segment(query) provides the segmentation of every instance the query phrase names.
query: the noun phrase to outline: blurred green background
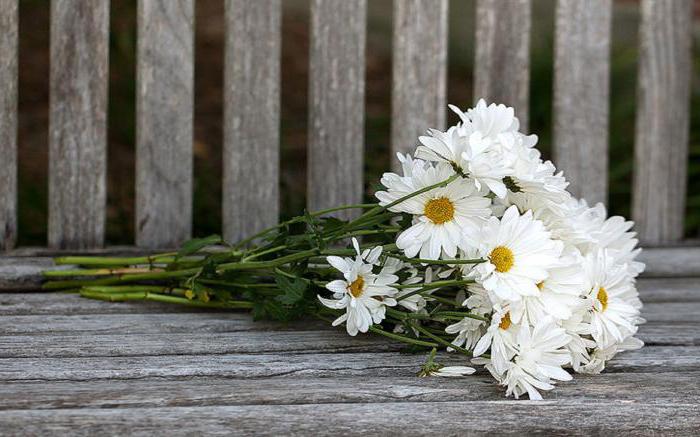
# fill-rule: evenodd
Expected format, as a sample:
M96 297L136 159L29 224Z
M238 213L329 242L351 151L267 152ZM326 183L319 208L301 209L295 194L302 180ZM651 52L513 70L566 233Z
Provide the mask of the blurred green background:
M47 140L48 136L49 0L21 0L20 6L19 161L19 245L44 245L46 240L47 204ZM194 233L198 236L221 232L221 178L223 34L223 0L196 0L195 157ZM107 243L112 244L129 244L133 242L134 184L136 0L111 0ZM305 204L309 22L308 0L283 0L281 160L282 216L287 217L301 213ZM635 0L616 0L614 4L610 123L610 208L613 214L629 215L633 149L637 59L638 5ZM366 119L366 178L368 199L375 181L389 166L392 0L368 0ZM550 156L551 145L554 0L534 0L531 72L530 130L540 136L540 147L546 157ZM448 101L463 108L473 103L474 0L450 0ZM700 33L698 19L699 0L696 4L693 53L694 67L692 99L686 236L697 237L700 233L700 82Z

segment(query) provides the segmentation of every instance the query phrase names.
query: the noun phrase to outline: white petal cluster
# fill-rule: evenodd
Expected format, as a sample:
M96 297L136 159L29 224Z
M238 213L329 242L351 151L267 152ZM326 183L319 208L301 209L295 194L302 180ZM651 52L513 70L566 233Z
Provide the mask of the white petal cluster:
M572 379L567 369L583 373L599 373L617 352L642 347L642 342L634 338L640 323L641 302L634 282L645 266L635 259L639 252L632 223L621 217L609 217L603 204L591 206L567 192L568 182L550 161L543 161L536 147L537 136L521 134L513 108L479 101L475 108L462 111L450 105L461 121L445 131L431 130L421 138L414 157L399 154L403 174L385 173L381 180L384 189L376 193L379 204L410 219L410 224L398 234L396 245L406 258L416 258L419 266L432 260L454 260L456 264L441 273L443 277L472 280L461 300L462 309L475 316L449 322L444 332L452 336L454 349L466 348L474 352L473 364L483 364L510 395L541 399L541 391L551 390L557 382ZM345 279L329 283L327 288L335 293L334 300L321 299L326 306L348 310L335 323L346 321L351 336L384 319L384 307L396 305L399 276L417 287L408 290L400 286L402 295L417 290L427 282L413 265L387 259L381 269L372 255L358 252L356 259L329 259L329 263L345 274ZM404 310L426 312L426 295L411 294L411 301L397 300ZM357 296L353 291L359 277L366 288ZM443 370L453 376L469 372ZM483 262L469 264L464 260L477 258ZM443 181L449 181L437 188L426 189Z

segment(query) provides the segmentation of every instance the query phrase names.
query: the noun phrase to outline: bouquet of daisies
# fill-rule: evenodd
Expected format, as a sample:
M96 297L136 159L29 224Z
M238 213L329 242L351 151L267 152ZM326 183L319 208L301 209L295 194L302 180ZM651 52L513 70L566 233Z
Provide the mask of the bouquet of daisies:
M636 337L641 304L634 282L645 266L634 260L639 252L631 222L621 217L608 217L603 204L592 206L568 193L565 176L539 154L536 135L522 135L513 108L481 102L464 112L450 105L461 121L445 131L431 130L421 137L414 156L398 154L402 174L384 173L376 204L349 205L316 212L308 212L232 245L215 236L188 241L178 252L126 258L72 257L57 258L56 263L81 266L45 272L47 289L74 289L85 297L115 301L142 299L217 308L250 309L254 317L282 320L314 316L344 329L352 336L369 332L407 343L412 349L428 351L428 359L418 375L460 376L474 373L474 366L484 366L506 390L506 394L541 399L540 390L551 390L557 381L571 380L571 372L600 373L615 353L643 346ZM464 356L464 366L443 366L435 360L438 348ZM331 214L348 208L364 211L346 222Z

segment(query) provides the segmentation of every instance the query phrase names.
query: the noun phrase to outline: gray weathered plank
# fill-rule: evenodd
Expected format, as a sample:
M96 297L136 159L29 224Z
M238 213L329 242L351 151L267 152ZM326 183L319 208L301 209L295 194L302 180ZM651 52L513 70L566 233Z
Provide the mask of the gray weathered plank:
M42 357L51 358L189 355L250 354L275 353L319 354L349 352L381 352L406 350L404 344L371 334L352 337L340 329L298 330L275 331L253 330L255 323L249 320L250 329L222 333L196 329L195 323L188 332L161 332L155 325L151 333L126 333L120 330L109 334L78 332L19 335L0 335L0 358L23 358ZM666 321L666 323L648 323L640 328L639 337L649 346L700 346L700 323ZM190 325L184 324L183 331Z
M632 201L632 213L642 242L650 245L680 240L683 236L686 192L686 182L688 150L689 110L691 71L691 53L693 0L643 0L641 5L640 50L635 147L634 183Z
M106 128L109 56L108 51L109 1L84 0L56 0L51 2L51 38L49 146L49 203L48 242L51 247L78 249L102 246L104 238L106 191Z
M700 301L700 280L696 277L690 278L643 278L637 281L637 286L641 299L644 303L663 302L696 302Z
M348 403L373 403L378 407L387 402L446 402L465 401L472 402L485 400L508 402L503 396L503 388L499 387L488 374L480 373L464 378L375 377L370 379L356 378L317 378L309 377L243 380L219 378L114 380L106 381L4 382L0 390L0 410L88 408L130 408L241 405L278 405ZM559 403L575 402L624 401L640 403L653 402L696 403L700 401L700 390L696 387L700 372L679 372L675 373L633 373L603 374L591 376L577 375L572 381L560 384L557 389L545 395L548 400L555 400Z
M396 153L412 153L418 141L418 137L424 134L428 128L443 129L445 125L447 65L448 23L448 0L396 0L394 4L393 67L391 140L392 155ZM400 168L398 160L392 156L392 165L394 169Z
M344 205L361 203L363 195L364 109L365 81L366 0L312 0L311 5L311 22L309 88L309 146L307 196L309 209L313 211ZM347 218L357 215L356 210L347 210L337 213L338 217Z
M57 357L0 358L0 381L24 380L73 380L77 381L115 379L130 379L150 377L190 377L203 376L237 378L260 378L308 376L323 377L360 376L366 378L381 376L406 377L414 376L425 360L425 354L408 354L396 352L364 352L326 353L321 354L280 352L276 353L245 354L177 355L109 357ZM700 371L700 346L648 346L638 350L625 352L618 355L605 366L608 373L673 373L683 371ZM444 365L464 365L467 357L457 354L441 354L437 357Z
M0 423L6 433L22 435L49 434L184 435L214 434L263 435L388 435L470 435L517 434L576 435L585 436L610 433L644 435L692 435L700 426L700 416L694 403L642 403L614 400L588 402L584 400L561 402L555 399L536 403L507 401L415 402L385 402L378 408L378 404L332 404L225 406L101 409L24 410L0 412Z
M137 85L136 188L136 244L141 247L153 248L174 247L190 238L192 225L194 73L194 0L139 0L138 5Z
M3 315L0 325L0 335L52 334L56 335L73 334L71 335L118 334L122 335L158 333L190 333L195 332L204 334L255 331L300 331L328 329L327 323L321 321L277 322L260 320L253 322L250 314L241 312L211 313L201 311L190 313L162 313L104 314L50 315Z
M280 0L261 0L253 2L244 0L226 0L226 25L224 95L223 210L223 228L224 238L229 241L237 241L277 223L279 218L279 155L281 16Z
M643 262L647 265L643 276L652 277L668 277L691 276L700 276L700 247L678 247L676 248L647 248L643 250L639 256L639 261Z
M591 204L607 201L608 183L608 131L610 52L612 9L612 0L559 0L556 9L555 65L554 90L554 159L558 169L562 170L570 183L569 189L575 196L584 198Z
M476 45L474 99L484 98L490 103L506 104L515 108L516 114L520 121L521 131L527 131L528 119L530 65L529 55L531 24L531 0L478 0L476 8Z
M18 78L17 74L18 64L17 52L18 44L18 0L0 0L0 65L0 213L0 251L12 249L15 243L17 234L17 92Z

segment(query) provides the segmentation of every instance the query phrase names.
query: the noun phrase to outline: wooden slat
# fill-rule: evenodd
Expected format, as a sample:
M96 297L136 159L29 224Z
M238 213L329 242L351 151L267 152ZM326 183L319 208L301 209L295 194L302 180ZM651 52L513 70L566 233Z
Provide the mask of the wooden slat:
M0 251L13 248L16 240L17 228L17 88L18 80L17 76L18 18L18 0L0 0L0 168Z
M309 151L307 196L309 209L313 211L341 205L361 203L363 194L364 109L365 79L366 0L312 0L311 6L310 68L309 87ZM347 218L357 214L353 209L336 214L340 217Z
M8 435L72 434L77 430L86 435L156 435L256 435L275 436L342 435L346 436L381 435L479 435L524 434L566 435L635 434L675 436L693 435L700 426L700 416L693 401L673 403L642 403L611 400L590 403L583 399L560 403L555 400L536 403L505 401L495 403L491 400L472 402L468 400L457 402L388 402L381 404L332 404L223 406L105 409L24 410L0 412L0 424Z
M632 215L637 224L640 240L648 244L657 244L682 239L685 210L691 69L691 49L693 0L642 0L641 7L640 48L635 149L635 159Z
M478 0L476 10L476 47L474 100L484 98L489 103L500 103L514 107L521 126L521 131L527 131L528 119L530 65L529 55L531 23L531 0Z
M71 248L88 248L102 245L104 237L106 190L106 118L107 106L109 2L105 0L56 0L51 2L51 37L49 151L49 203L48 242L50 247Z
M463 401L474 402L489 400L495 403L507 403L502 388L494 384L490 374L477 374L464 378L426 378L385 376L370 379L354 378L319 378L309 377L244 380L220 378L115 380L107 381L4 382L0 390L0 410L87 408L125 408L242 405L342 404L372 403L380 409L385 402L448 402ZM554 392L544 395L559 403L583 400L589 402L617 400L638 403L650 402L649 387L653 385L653 401L687 403L700 401L700 391L687 389L694 385L700 376L700 372L650 373L624 373L589 376L577 375L572 381L560 384Z
M395 156L396 153L413 153L419 136L424 134L428 128L443 129L445 125L446 105L447 54L448 34L448 0L394 0L393 60L392 117L391 137L392 168L399 169L399 163Z
M425 360L425 354L410 354L394 352L298 353L280 352L282 353L141 356L52 358L41 357L21 358L0 358L0 381L63 380L82 381L93 380L130 379L150 377L175 378L203 376L237 378L268 378L310 376L319 377L335 377L352 376L366 378L390 375L394 377L413 377ZM606 373L648 373L651 369L658 373L669 373L700 370L700 346L648 346L638 350L621 353L606 365ZM465 358L456 354L439 354L438 361L446 365L465 365ZM200 340L206 343L206 336Z
M570 183L569 189L575 196L584 198L591 204L607 201L608 183L608 128L610 55L612 0L558 0L556 12L555 71L554 96L554 157L556 166L563 171Z
M138 5L137 89L136 226L136 245L149 248L174 247L190 238L192 223L192 203L194 79L194 0L139 0Z
M359 352L397 352L406 350L405 344L374 335L359 335L351 338L344 330L325 327L315 330L295 330L277 331L253 330L256 324L249 319L248 326L252 329L220 333L197 330L196 318L190 318L196 323L183 325L183 330L190 328L188 332L159 332L158 326L154 326L151 333L126 333L124 329L113 333L91 333L87 336L85 332L16 334L0 336L0 358L23 358L128 357L132 356L199 355L285 353L316 354ZM664 309L670 313L668 317L656 311L649 318L650 322L641 327L638 336L648 346L700 346L700 324L688 321L688 310L677 319L671 311L684 308L689 304L662 304ZM692 315L695 319L700 305L694 304ZM143 320L151 319L146 315Z
M279 218L279 156L281 13L279 0L226 0L226 27L224 97L223 228L225 240L234 242L277 223Z

